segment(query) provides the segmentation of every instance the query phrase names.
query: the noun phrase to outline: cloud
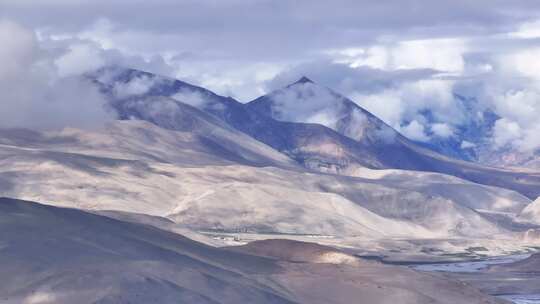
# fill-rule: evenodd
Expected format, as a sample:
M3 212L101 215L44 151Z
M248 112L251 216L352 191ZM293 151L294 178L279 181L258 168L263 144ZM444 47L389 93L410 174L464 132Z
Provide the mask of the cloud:
M493 139L496 147L503 147L508 144L512 144L515 141L521 138L522 134L522 131L519 125L515 122L509 120L505 118L503 118L496 121L494 128L494 135Z
M377 69L389 70L408 69L430 69L449 72L458 72L463 71L465 64L463 55L466 50L466 42L462 39L455 38L451 39L432 39L408 40L376 45L365 48L351 48L332 50L326 51L335 57L335 62L348 65L354 68L364 66L368 66Z
M389 89L398 87L402 84L428 78L439 73L438 71L431 69L402 69L390 71L367 66L353 67L346 64L333 62L328 60L305 63L282 71L270 80L266 82L266 90L273 90L278 89L299 79L303 76L307 76L316 82L336 90L341 93L348 94L354 91L360 91L364 93L377 93Z
M454 132L451 126L445 123L435 123L431 125L431 130L434 134L434 135L442 138L446 138L450 137L454 135Z
M509 90L493 96L496 110L500 113L503 113L505 117L520 122L525 125L536 123L540 114L540 91L538 91L534 88L527 88L529 89L517 90Z
M503 118L499 119L494 126L493 141L496 147L503 147L508 145L523 151L532 151L540 149L540 118L540 91L534 86L527 86L521 90L494 90L490 92L493 98L494 106Z
M211 60L207 61L195 58L188 58L180 61L175 61L174 65L178 67L175 77L186 81L209 89L223 96L230 96L242 102L247 102L260 96L268 92L265 88L264 83L273 78L283 70L282 63L267 63L263 62L249 63L238 63L225 60Z
M392 62L396 68L406 68L410 69L415 68L429 68L442 71L451 72L461 72L464 68L463 54L466 49L465 42L461 39L453 38L455 39L439 39L417 40L412 40L400 42L397 47L393 50L393 54Z
M505 71L516 72L523 76L538 79L540 79L540 64L537 59L540 55L540 47L534 47L503 55L499 60L500 64Z
M59 76L63 77L68 76L78 76L90 71L95 70L105 65L105 61L101 58L99 49L89 44L74 44L69 46L68 51L61 57L55 60L55 63L58 69Z
M381 44L366 48L349 48L332 50L326 53L334 58L333 62L328 60L297 65L279 74L267 84L270 89L302 75L307 75L323 84L336 89L395 128L411 135L413 139L427 140L436 137L457 139L457 133L483 122L484 112L489 109L499 116L517 124L522 131L520 138L509 142L514 148L532 150L540 148L538 141L531 135L538 125L537 118L540 113L540 96L538 88L540 81L540 67L535 66L536 59L540 54L534 38L525 39L508 36L493 35L485 37L480 42L464 39L441 39L419 40ZM486 132L481 140L500 142L504 136L497 138L487 138L495 132ZM434 57L419 56L418 62L412 61L415 54L431 53L435 53ZM409 48L411 52L397 52ZM437 59L437 53L445 55Z
M336 130L336 124L340 117L341 107L342 103L338 102L336 95L326 88L310 82L298 83L290 87L286 90L278 90L271 95L273 102L273 115L276 119L286 121L314 123L321 124Z
M491 108L499 116L519 125L522 138L510 142L521 149L540 147L532 133L538 126L531 117L538 114L539 105L534 101L540 79L540 68L537 63L540 47L540 2L527 0L505 1L479 0L436 1L420 0L360 1L353 0L323 1L302 1L238 0L226 1L120 0L116 1L52 0L35 1L5 0L0 2L0 17L6 17L37 31L38 41L31 34L30 42L23 41L27 36L18 34L9 48L16 56L1 68L0 74L18 75L8 71L31 65L33 78L68 77L99 66L114 64L135 68L185 80L244 101L248 101L305 75L346 95L396 128L407 127L414 121L424 126L424 132L433 137L449 134L439 126L446 125L457 135L461 126L468 126L485 108ZM311 113L313 121L328 121L334 119L325 113ZM453 97L455 93L468 98L467 105ZM16 42L25 49L16 51Z
M147 93L154 87L164 80L158 77L151 77L147 75L140 75L142 76L135 77L131 79L127 82L123 82L119 81L115 82L113 86L113 92L117 98L125 98L133 96L142 95ZM101 77L107 77L106 74ZM105 80L104 83L108 83Z
M505 81L505 78L495 80L492 82L484 85L483 96L489 101L490 107L502 118L496 122L492 140L496 147L502 147L508 145L522 151L532 151L540 149L540 137L538 131L540 127L540 93L538 86L538 81L530 78L524 78L517 76L520 72L516 71L507 75L512 75L519 81Z
M485 36L524 31L519 29L539 17L540 5L534 1L518 0L512 2L483 0L474 1L460 0L441 3L425 0L392 0L383 2L342 0L332 2L320 1L287 1L277 2L268 0L196 1L155 0L151 2L139 0L95 1L75 0L71 1L53 0L32 1L22 0L3 0L0 5L0 15L16 20L47 35L63 38L69 37L94 42L104 49L117 51L124 55L139 56L148 62L154 55L173 67L166 76L176 76L210 88L222 94L232 95L246 101L263 93L263 82L290 66L321 60L354 60L357 68L363 65L381 69L406 67L411 68L426 67L444 70L462 70L463 63L459 53L470 46L465 42L469 36L476 41ZM156 63L147 71L163 73L163 65ZM337 52L328 54L329 45Z
M400 84L395 87L377 93L364 92L360 90L349 93L353 101L374 114L380 118L388 124L397 128L414 120L426 120L424 123L428 123L427 119L423 116L428 110L430 118L434 120L435 128L432 132L443 131L437 124L454 125L459 125L465 118L461 108L459 104L455 103L453 93L453 81L437 79L425 79L423 80L414 80Z
M208 102L208 97L205 98L200 92L198 92L186 89L181 89L180 91L172 96L171 97L176 100L190 105L199 108L204 108L204 107Z
M523 135L521 141L518 146L522 151L538 151L539 148L540 150L540 122L536 122L535 124L528 128L523 132Z
M3 64L0 68L0 90L2 94L0 101L0 127L17 127L47 129L61 128L66 126L85 127L93 127L111 119L110 113L106 109L106 101L94 86L78 77L72 77L61 74L55 62L59 57L41 48L33 31L27 29L13 22L4 20L0 24L0 40L5 42L0 51L0 60Z
M396 132L390 129L384 128L377 130L373 129L372 121L363 111L357 108L349 108L347 100L343 97L329 89L316 83L310 82L296 82L286 87L286 90L277 90L268 95L272 102L272 116L278 120L309 123L320 124L340 132L349 137L355 139L362 139L366 130L377 133L375 139L391 143L395 138ZM347 118L347 123L343 124L339 123L343 118Z
M157 92L163 92L163 87L170 88L176 87L174 84L174 79L157 75L147 74L140 74L133 77L127 81L119 76L118 72L124 70L111 67L100 70L97 74L97 79L102 83L112 84L112 91L116 98L121 99L135 97L141 97L147 94L155 94L157 88ZM186 87L181 87L171 95L167 96L175 100L201 109L208 108L215 110L223 110L223 105L219 102L215 102L215 95L202 90L191 89Z
M286 84L298 79L304 74L318 82L343 94L390 125L397 128L415 119L419 119L419 113L426 110L431 110L436 122L454 124L461 122L464 118L461 108L454 101L453 91L454 81L449 79L437 78L440 73L432 69L409 69L383 70L365 66L355 67L340 63L322 62L316 62L297 66L283 72L267 83L269 89L282 87Z
M462 149L467 149L476 147L476 144L472 143L468 141L465 140L461 142L460 147Z
M401 97L399 90L390 89L392 90L386 90L382 92L374 94L364 94L361 92L354 92L351 96L352 100L356 102L359 105L378 117L391 126L398 127L404 119L403 117L406 109L405 102Z
M511 32L509 35L514 37L521 38L539 38L540 36L540 20L533 20L535 21L526 22L522 23L515 32Z
M364 138L365 132L372 132L371 135L375 135L371 139L390 144L395 141L397 133L394 130L387 128L374 129L369 117L363 112L355 107L352 111L348 124L345 125L345 129L342 129L343 134L351 138L358 140Z
M193 90L187 88L183 88L170 97L178 101L192 106L201 109L224 110L224 105L219 102L214 102L215 97L209 93Z
M175 75L173 66L166 62L163 56L159 54L145 55L123 50L120 48L110 48L106 42L98 38L80 34L67 34L57 35L45 30L37 31L40 45L43 49L58 53L59 48L62 56L55 61L61 75L77 75L106 66L122 66L152 72L160 75L171 76Z
M9 42L0 49L0 57L2 60L2 65L0 69L0 79L4 80L8 78L20 75L26 70L31 67L39 52L35 38L32 32L26 30L15 23L5 20L0 20L0 37L3 42Z
M392 0L383 2L342 0L332 2L316 1L278 2L266 0L252 1L248 0L216 1L209 0L187 1L158 0L151 3L142 0L92 1L77 0L69 1L47 0L38 1L16 0L2 0L2 14L16 18L35 27L47 27L59 31L80 32L101 17L122 24L111 41L146 50L192 48L196 51L207 50L219 45L218 57L236 53L241 56L269 57L273 54L296 54L306 49L319 49L323 46L334 45L338 49L357 44L358 40L372 42L383 37L403 37L409 40L411 36L433 36L446 37L466 34L473 35L517 31L516 23L528 22L539 14L540 5L534 1L520 0L510 2L502 1L478 0L473 3L467 0L449 1L442 3L424 0ZM134 33L144 35L151 39L151 43L133 42ZM133 18L138 14L144 14L144 18ZM98 30L107 30L105 24ZM244 47L249 42L250 48Z
M426 142L430 139L429 138L426 133L424 125L423 125L416 120L413 120L408 124L400 128L400 132L407 137L411 139L419 141Z

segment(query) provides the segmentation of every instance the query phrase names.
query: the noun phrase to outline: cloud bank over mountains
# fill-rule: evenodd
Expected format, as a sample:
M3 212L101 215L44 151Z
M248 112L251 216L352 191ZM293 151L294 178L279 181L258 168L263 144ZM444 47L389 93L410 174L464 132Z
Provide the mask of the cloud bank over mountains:
M0 21L0 40L6 42L0 51L0 60L3 64L0 68L0 90L2 94L0 101L0 127L9 128L21 127L43 129L55 129L67 126L73 126L86 128L98 125L113 118L106 109L104 97L99 93L96 87L74 75L63 75L62 66L67 66L62 62L68 55L59 55L50 50L43 49L36 37L34 32L9 21Z
M50 87L54 79L66 79L89 70L112 64L127 66L185 80L246 102L304 75L345 95L411 138L422 141L453 137L460 126L466 126L472 121L482 121L484 109L491 109L499 118L488 139L496 146L533 150L539 148L540 112L540 67L537 59L540 55L540 4L532 1L454 1L446 3L412 0L379 2L342 0L339 4L317 1L288 3L236 0L225 4L214 1L161 1L149 3L144 1L17 1L5 0L0 6L3 32L13 38L2 54L18 64L3 67L2 75L10 74L11 80L1 79L1 87L11 87L17 76L37 83L36 87ZM71 99L69 88L77 84L62 81L64 94L55 89L56 99ZM97 108L85 110L94 122L107 118L107 113ZM97 104L80 100L100 98L92 93L77 94L78 104ZM456 101L456 94L475 100L467 107ZM19 76L13 66L23 67L33 75ZM17 102L17 112L26 113L20 107L35 108L28 102ZM24 118L8 115L15 125ZM58 106L57 111L72 112L68 107ZM3 101L6 108L15 108L15 104ZM29 101L45 98L25 96ZM10 99L15 99L17 90L12 90ZM35 124L55 125L37 120ZM31 90L50 93L51 89Z

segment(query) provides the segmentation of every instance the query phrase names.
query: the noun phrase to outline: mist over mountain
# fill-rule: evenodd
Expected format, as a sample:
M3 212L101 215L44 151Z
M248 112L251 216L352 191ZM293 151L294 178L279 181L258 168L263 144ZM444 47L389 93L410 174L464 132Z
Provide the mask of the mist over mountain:
M495 134L501 127L500 123L501 117L496 114L491 108L479 109L479 101L475 98L469 98L456 94L454 94L455 102L461 105L463 113L467 114L464 118L463 122L453 127L449 127L444 124L439 124L433 113L429 110L422 111L421 116L427 123L434 126L427 134L429 138L427 141L416 141L418 144L450 157L497 167L520 167L537 169L538 157L540 150L523 150L508 144L501 144L494 138Z
M267 90L272 91L285 86L306 75L317 82L333 89L375 115L411 140L450 157L465 160L474 161L493 166L523 166L533 164L538 154L538 142L535 135L536 123L533 113L536 113L538 99L529 84L536 83L508 71L508 75L515 75L513 79L505 79L492 75L500 72L495 64L486 64L493 69L488 75L458 77L446 75L443 71L435 69L425 69L392 68L390 63L403 61L406 52L421 61L419 54L425 49L449 46L459 47L459 41L420 41L395 47L383 45L372 49L354 49L336 53L342 59L335 61L311 62L296 66L282 72L267 83ZM451 56L457 63L462 60L465 65L463 73L479 73L466 70L472 66L478 55L462 58L456 54ZM440 53L441 61L451 59ZM383 61L381 63L369 62L370 59ZM424 54L425 58L429 58L431 54Z

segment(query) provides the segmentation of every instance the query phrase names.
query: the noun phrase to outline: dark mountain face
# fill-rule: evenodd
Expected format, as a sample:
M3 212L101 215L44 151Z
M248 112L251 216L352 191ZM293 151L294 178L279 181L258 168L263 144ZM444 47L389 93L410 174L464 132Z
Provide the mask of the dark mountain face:
M307 168L324 172L353 175L356 169L363 167L375 169L400 169L437 172L457 176L474 182L512 189L534 199L540 194L540 175L536 175L486 167L449 158L409 140L379 119L350 100L305 78L246 104L241 103L229 97L220 96L208 90L184 82L134 70L116 68L112 70L103 70L90 76L111 99L111 104L120 119L143 119L168 129L183 130L190 119L192 108L186 106L168 107L166 103L188 104L210 115L206 119L212 119L240 131L285 154Z
M108 68L89 76L109 99L109 104L119 120L144 120L166 129L192 133L198 137L199 142L205 145L208 149L223 152L222 157L241 163L259 166L266 166L291 167L294 162L281 154L252 138L226 122L232 119L241 119L242 112L238 102L232 99L217 95L210 91L181 81L167 78L136 70L116 68Z
M197 126L192 117L194 109L185 104L190 104L210 115L207 120L218 118L221 122L258 140L289 156L303 165L318 170L338 172L353 164L359 164L372 168L385 166L369 155L364 154L356 142L330 129L318 124L311 124L284 122L252 110L247 106L231 98L220 96L203 88L191 85L182 81L165 78L144 72L116 68L99 71L97 75L90 75L111 100L110 104L117 114L119 119L140 119L149 121L164 128L183 131ZM119 88L126 87L141 79L146 79L148 87L142 92L134 94L119 94Z

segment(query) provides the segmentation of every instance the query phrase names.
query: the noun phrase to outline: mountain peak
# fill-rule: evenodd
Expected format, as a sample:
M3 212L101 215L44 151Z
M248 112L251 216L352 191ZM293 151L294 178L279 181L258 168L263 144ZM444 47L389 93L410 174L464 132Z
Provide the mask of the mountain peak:
M311 83L315 83L312 80L305 76L302 76L299 80L293 83L294 84L298 84Z

